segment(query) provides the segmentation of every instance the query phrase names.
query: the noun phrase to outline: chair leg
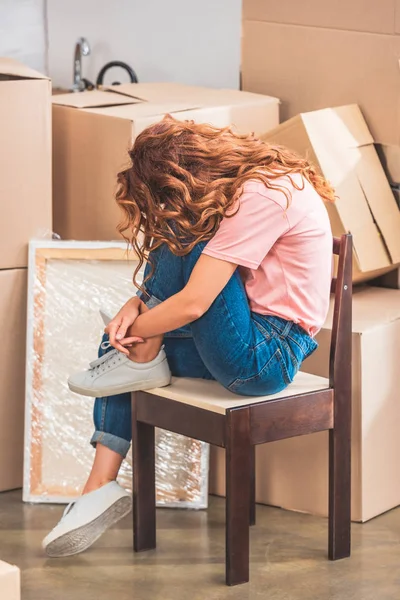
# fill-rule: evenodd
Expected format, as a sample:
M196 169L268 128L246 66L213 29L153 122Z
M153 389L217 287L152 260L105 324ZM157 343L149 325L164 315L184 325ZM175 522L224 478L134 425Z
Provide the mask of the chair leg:
M250 440L250 416L249 408L230 410L227 415L226 450L226 583L231 586L249 581L249 524L250 502L251 463Z
M250 452L250 506L249 516L250 514L249 522L250 526L254 526L256 523L256 446L251 445Z
M336 560L350 556L351 546L351 431L352 409L352 258L352 244L351 235L341 239L340 248L332 332L332 343L330 361L330 384L334 391L334 427L329 433L329 540L328 551L329 559Z
M336 560L350 556L351 546L351 449L349 424L345 424L343 429L337 425L334 429L330 431L329 448L329 539L328 555L330 560Z
M134 516L133 520L134 544L135 553L156 548L156 501L155 478L155 430L153 426L137 421L136 414L136 403L138 399L138 395L132 394L132 414L133 458L133 494Z

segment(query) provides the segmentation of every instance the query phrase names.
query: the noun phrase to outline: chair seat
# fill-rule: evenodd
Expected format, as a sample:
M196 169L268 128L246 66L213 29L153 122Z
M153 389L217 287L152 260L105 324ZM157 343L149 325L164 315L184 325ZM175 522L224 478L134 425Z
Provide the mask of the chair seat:
M171 386L149 390L146 393L154 395L201 408L210 411L223 414L229 409L248 406L268 401L288 398L290 397L322 390L329 388L329 380L321 377L302 372L298 372L293 382L283 391L277 394L259 397L239 396L232 393L225 389L218 382L199 379L181 378L173 378Z

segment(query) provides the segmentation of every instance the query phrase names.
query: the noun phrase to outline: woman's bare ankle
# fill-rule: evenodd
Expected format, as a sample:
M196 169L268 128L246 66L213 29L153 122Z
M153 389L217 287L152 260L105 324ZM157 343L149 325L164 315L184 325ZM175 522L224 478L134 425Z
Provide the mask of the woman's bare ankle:
M134 362L140 363L144 363L149 362L155 359L159 353L163 342L163 334L155 337L146 339L142 343L137 343L127 348L129 352L129 358ZM132 336L128 329L127 336L128 337ZM148 310L146 306L144 305L146 310Z
M137 344L129 349L129 358L134 362L140 363L144 363L149 362L155 359L159 353L161 346L161 342L156 341L152 340L148 340L143 343Z
M82 495L92 492L117 479L118 474L123 458L120 454L97 441L95 456L91 471L82 492Z
M84 495L97 490L104 486L113 481L116 481L113 479L104 479L100 480L91 480L93 481L88 480L82 492L82 495Z

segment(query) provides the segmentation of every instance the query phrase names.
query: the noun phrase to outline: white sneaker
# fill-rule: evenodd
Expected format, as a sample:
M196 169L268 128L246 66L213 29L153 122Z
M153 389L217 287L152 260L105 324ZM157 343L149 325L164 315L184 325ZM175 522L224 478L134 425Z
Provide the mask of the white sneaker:
M114 349L98 359L90 363L90 369L71 376L68 381L69 388L74 392L82 395L94 397L106 397L134 391L141 391L169 385L171 381L171 374L168 364L166 355L163 348L155 359L146 363L137 363L132 361L124 354Z
M73 504L68 505L63 516L57 525L46 537L42 542L42 546L48 556L53 557L60 557L74 555L87 549L111 526L131 512L132 508L132 496L122 488L117 482L113 481L94 491L82 496Z

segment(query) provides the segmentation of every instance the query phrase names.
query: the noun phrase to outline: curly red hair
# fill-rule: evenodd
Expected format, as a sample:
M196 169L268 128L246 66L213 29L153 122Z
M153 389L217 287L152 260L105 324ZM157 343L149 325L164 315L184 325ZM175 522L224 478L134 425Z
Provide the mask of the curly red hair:
M231 128L219 128L190 121L179 121L168 115L162 121L148 127L137 137L129 153L131 165L119 173L116 199L125 217L119 228L120 233L131 243L140 258L134 279L151 251L165 243L174 254L182 256L190 252L197 243L211 239L216 232L223 218L234 213L245 182L251 179L261 180L267 188L280 190L285 194L289 206L291 200L289 190L276 181L287 175L296 189L301 189L289 176L298 172L311 183L323 200L334 201L334 191L330 185L306 159L283 147L273 146L251 135L240 135L233 132Z

